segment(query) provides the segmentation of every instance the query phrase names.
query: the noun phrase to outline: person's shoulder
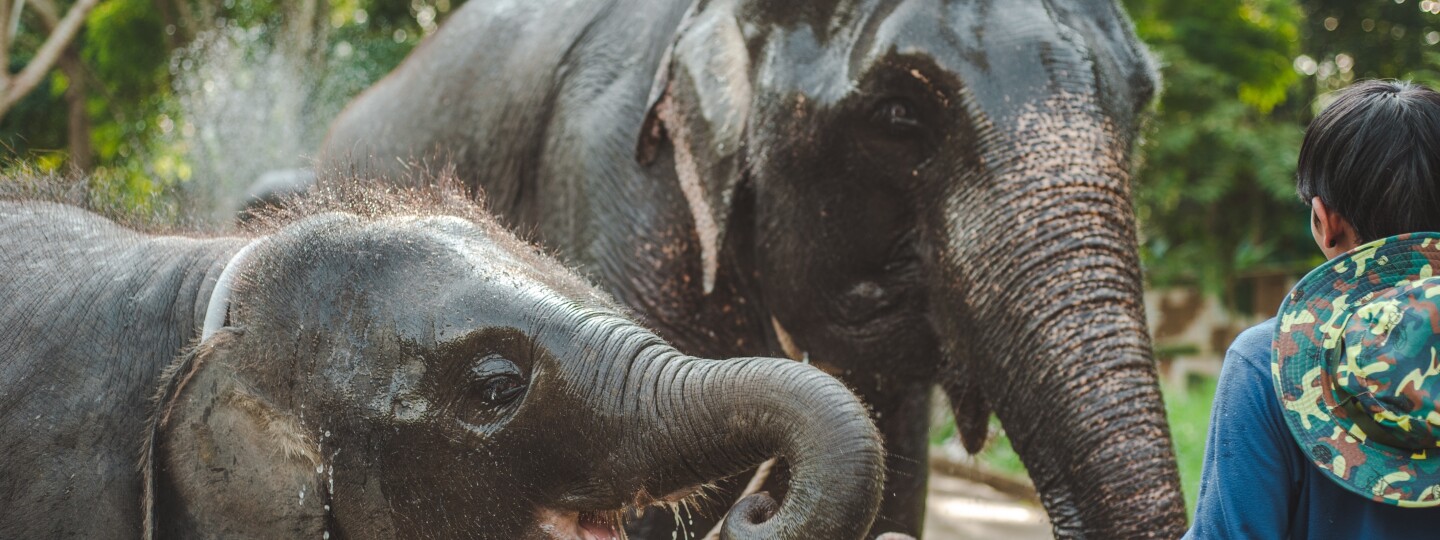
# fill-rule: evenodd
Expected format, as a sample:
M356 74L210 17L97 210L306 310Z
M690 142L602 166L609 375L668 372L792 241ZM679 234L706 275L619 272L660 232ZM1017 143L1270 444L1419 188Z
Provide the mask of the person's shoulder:
M1251 327L1240 333L1232 343L1227 352L1227 357L1239 358L1264 373L1269 373L1274 338L1277 328L1277 318L1272 318Z

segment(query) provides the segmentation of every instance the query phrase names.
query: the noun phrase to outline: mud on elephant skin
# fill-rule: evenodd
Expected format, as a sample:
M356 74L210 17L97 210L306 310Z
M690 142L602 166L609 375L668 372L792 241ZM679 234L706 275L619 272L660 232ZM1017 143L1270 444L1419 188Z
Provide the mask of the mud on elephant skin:
M1184 530L1185 512L1145 322L1129 172L1132 149L1158 85L1152 63L1116 0L534 0L466 3L392 74L355 100L333 124L321 161L335 167L359 159L387 165L411 158L455 166L468 183L485 188L500 215L578 264L683 351L717 357L781 354L808 357L855 388L874 411L888 450L886 498L876 528L918 534L923 517L930 387L938 381L950 401L967 448L983 446L991 413L999 417L1032 475L1058 536L1107 538L1176 537Z
M261 215L251 236L216 238L139 233L71 205L0 199L0 391L0 537L216 537L601 539L619 536L611 519L625 511L683 500L701 486L777 455L796 464L790 493L774 512L747 512L727 520L725 538L858 538L874 519L883 480L883 450L861 404L840 382L812 367L769 357L714 361L684 356L629 318L612 299L484 217L458 186L425 190L322 189L277 214ZM742 503L750 510L774 505L761 493Z

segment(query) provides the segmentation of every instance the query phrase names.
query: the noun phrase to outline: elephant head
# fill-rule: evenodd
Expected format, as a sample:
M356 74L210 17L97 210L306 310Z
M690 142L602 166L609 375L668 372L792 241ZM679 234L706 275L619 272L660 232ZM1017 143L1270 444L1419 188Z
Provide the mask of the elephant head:
M683 501L704 485L778 455L793 465L791 493L779 507L763 493L741 502L726 523L726 538L854 538L873 521L883 481L882 449L862 405L841 383L812 367L786 360L759 358L719 361L685 357L630 319L607 296L473 212L458 189L446 199L455 208L397 212L381 198L353 198L347 212L315 213L262 235L230 263L235 283L220 309L225 325L176 362L164 380L147 457L147 530L163 536L330 537L443 537L605 539L619 535L615 517L626 511ZM296 201L286 212L301 213L334 205Z
M728 249L748 249L779 343L867 391L919 381L939 381L952 405L963 442L972 453L984 445L990 413L998 415L1035 481L1058 535L1110 538L1180 535L1186 517L1142 308L1142 289L1129 171L1133 146L1158 82L1154 66L1114 0L832 0L828 1L700 0L691 7L657 79L637 149L641 164L672 164L697 225L707 292Z

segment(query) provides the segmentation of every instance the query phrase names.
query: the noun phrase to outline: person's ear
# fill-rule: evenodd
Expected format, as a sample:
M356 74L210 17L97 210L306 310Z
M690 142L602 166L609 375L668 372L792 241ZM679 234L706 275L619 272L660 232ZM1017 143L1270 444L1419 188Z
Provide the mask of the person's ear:
M1344 217L1330 208L1318 196L1311 199L1312 217L1312 232L1319 247L1330 258L1350 250L1359 244L1359 240L1354 228Z

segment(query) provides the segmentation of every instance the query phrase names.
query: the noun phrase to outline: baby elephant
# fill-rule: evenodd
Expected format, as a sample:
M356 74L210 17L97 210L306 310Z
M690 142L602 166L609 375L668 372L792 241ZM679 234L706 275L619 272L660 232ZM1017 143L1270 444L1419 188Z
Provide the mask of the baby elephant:
M141 234L71 205L32 201L0 202L0 538L127 537L612 539L621 536L618 515L691 498L704 485L778 455L791 465L790 489L778 507L764 494L751 495L730 511L721 536L728 538L858 538L874 520L883 482L882 448L864 408L841 383L808 365L779 359L708 360L684 356L632 320L610 297L484 218L463 193L443 188L382 194L352 190L323 191L259 221L254 236L218 238Z

